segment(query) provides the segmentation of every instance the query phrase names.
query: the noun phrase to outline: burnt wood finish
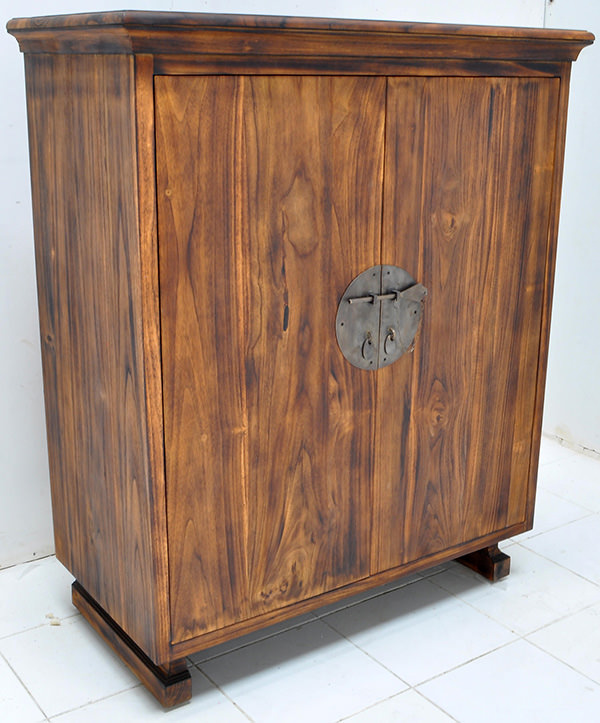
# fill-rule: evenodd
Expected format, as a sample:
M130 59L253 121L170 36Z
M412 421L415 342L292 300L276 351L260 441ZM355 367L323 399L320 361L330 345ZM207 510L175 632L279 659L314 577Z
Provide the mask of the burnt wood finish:
M495 582L509 575L510 571L510 557L504 553L500 551L498 545L493 545L464 556L457 558L457 561L482 575L490 581Z
M155 659L165 660L170 652L157 621L163 618L166 601L159 584L165 545L159 469L150 464L147 415L157 415L147 408L145 395L148 370L142 335L141 261L139 243L133 58L126 56L26 56L26 62L32 189L45 398L56 551L59 559L80 580L103 608Z
M429 290L423 326L414 354L381 371L378 380L378 408L394 397L402 404L394 425L379 415L375 508L379 538L374 547L374 571L392 567L494 530L526 522L526 487L513 482L529 475L545 270L549 251L548 235L559 87L558 79L393 78L389 80L387 149L382 256L411 271ZM403 537L391 537L386 534L394 519L402 519Z
M555 60L575 60L582 47L594 41L593 35L587 32L548 29L488 27L379 21L220 15L132 11L18 19L9 22L8 28L18 39L24 52L83 53L223 54L250 59L254 56L300 57L307 56L334 58L353 57L360 60L371 57L387 57L451 59Z
M372 476L374 380L341 360L330 322L348 278L377 261L380 242L385 80L380 78L199 77L157 77L156 86L158 190L167 480L168 525L187 533L170 544L172 623L176 642L344 585L369 574L370 500L368 481Z
M532 527L571 63L594 36L586 32L126 11L10 21L9 27L25 53L35 237L48 437L57 556L75 576L72 601L165 707L185 701L192 692L183 656L445 560L458 559L493 580L508 574L509 561L497 542ZM429 290L414 350L378 372L365 372L347 363L336 343L335 320L338 301L351 279L379 263L401 266Z

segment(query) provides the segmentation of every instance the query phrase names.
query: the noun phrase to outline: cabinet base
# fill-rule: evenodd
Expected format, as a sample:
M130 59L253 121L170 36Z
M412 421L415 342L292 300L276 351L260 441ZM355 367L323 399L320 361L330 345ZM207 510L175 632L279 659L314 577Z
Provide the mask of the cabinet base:
M116 653L163 706L170 707L186 702L191 698L191 677L184 658L174 661L167 666L156 665L135 643L76 580L72 586L72 601L75 606L103 639Z
M495 582L502 578L506 577L510 571L510 557L504 553L500 551L498 545L492 545L458 558L456 561L474 570L490 581Z

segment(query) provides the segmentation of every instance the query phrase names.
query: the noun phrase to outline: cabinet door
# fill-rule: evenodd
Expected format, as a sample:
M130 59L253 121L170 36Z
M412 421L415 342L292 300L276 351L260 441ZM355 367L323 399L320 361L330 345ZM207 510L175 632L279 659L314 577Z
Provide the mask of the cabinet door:
M375 472L373 571L383 570L447 549L525 521L530 475L530 460L533 429L541 326L544 303L559 80L521 78L390 78L388 89L382 262L403 266L429 290L415 351L378 373L377 467Z
M342 77L203 77L156 77L156 139L165 438L172 632L175 643L293 603L369 575L375 388L375 376L348 365L337 348L335 326L336 305L350 279L380 260L385 100L385 79Z

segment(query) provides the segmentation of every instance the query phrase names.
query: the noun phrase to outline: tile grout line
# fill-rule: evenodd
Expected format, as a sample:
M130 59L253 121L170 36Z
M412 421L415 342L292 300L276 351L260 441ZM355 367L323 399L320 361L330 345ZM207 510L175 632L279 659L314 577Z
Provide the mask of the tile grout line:
M205 678L245 717L251 722L249 723L255 723L254 719L233 699L203 670L198 666L200 665L192 664L199 672Z
M381 667L393 675L400 681L407 686L406 691L400 691L391 696L376 702L375 704L352 714L351 718L359 713L405 692L411 689L448 716L454 721L457 721L452 715L438 704L428 698L418 688L423 685L469 664L501 649L509 646L523 639L519 634L512 631L517 637L513 640L507 642L472 658L446 670L438 674L413 685L408 683L397 674L376 658L371 655L352 640L324 620L325 624L334 632L346 640ZM458 599L455 595L437 585L438 588ZM474 608L477 612L481 612Z
M216 653L215 654L196 662L192 659L197 653L191 655L187 658L194 667L198 667L205 663L216 660L224 656L247 648L255 644L271 639L280 635L300 628L306 625L310 625L319 620L316 616L313 620L304 621L295 625L267 634L254 640L249 641L231 649ZM237 639L232 638L232 642ZM210 650L210 648L206 648L205 650ZM201 653L205 651L200 651Z
M446 715L453 721L456 723L460 723L460 721L452 715L445 709L441 707L441 705L430 699L421 691L413 688L414 692Z
M485 652L475 656L470 659L422 681L412 686L416 691L422 693L418 689L422 686L470 664L475 661L480 660L490 655L510 646L522 641L522 637L518 637L517 639L509 641Z
M314 618L312 620L300 622L285 628L240 645L232 649L217 653L197 662L192 661L192 656L187 657L193 666L197 667L206 662L212 661L231 653L248 647L252 645L272 638L284 633L299 629L303 626L319 621L328 616L357 606L363 603L397 590L433 577L446 571L443 569L411 581L403 582L401 577L398 581L398 586L389 588L373 594L361 600L354 602L349 602L336 609L326 613L319 615L317 610L306 613Z
M539 627L524 633L519 632L510 627L504 622L494 617L486 611L478 607L473 603L460 597L457 593L450 591L433 581L438 588L447 593L477 612L485 616L492 621L500 625L510 632L522 639L527 639L527 636L532 635L540 630L555 624L597 605L600 603L600 598L575 610L559 614L559 617L544 624ZM573 574L598 588L600 593L600 585L590 580L579 575L570 569L560 565L552 560L543 556L528 548L525 549L530 552L549 562L556 564L563 569ZM520 543L513 543L518 545Z
M600 598L596 601L588 604L581 608L571 612L568 612L555 620L549 622L523 635L523 639L528 639L528 637L564 621L590 609L591 608L600 605Z
M545 560L553 563L583 580L597 587L600 587L600 583L592 579L587 577L567 566L562 564L556 560L546 556L535 550L529 547L525 543L526 541L515 543L516 544L522 546L530 552L540 557ZM581 520L576 520L564 526L583 521ZM600 519L600 513L595 513ZM589 518L587 517L581 519L586 520Z
M61 717L65 715L71 714L79 710L82 710L89 706L94 706L106 700L109 700L118 696L129 692L138 688L145 691L151 698L152 696L150 691L144 687L142 683L139 682L130 688L123 689L97 699L89 701L78 706L64 710L48 718L49 723L59 723Z
M542 484L542 488L545 494L549 494L555 497L562 502L567 502L589 512L589 514L583 517L587 517L593 514L600 514L599 510L593 508L583 504L579 501L577 501L567 496L546 488ZM558 527L570 524L578 520L571 520L569 521L557 526Z
M49 559L50 558L56 558L56 553L54 552L49 554L44 554L43 556L37 557L37 556L27 560L22 560L22 561L4 566L0 566L0 575L5 571L13 569L20 566L23 566Z
M15 670L3 653L0 650L0 657L6 664L23 687L31 699L44 717L45 720L48 721L49 717L38 701L31 692L28 687Z
M0 643L4 641L22 634L43 628L49 626L49 622L43 622L36 625L18 630L15 632L9 633L5 635L0 635ZM79 612L76 611L70 615L59 618L53 618L60 620L61 625L63 621L67 621L72 619L81 615Z
M353 713L349 716L336 720L335 723L351 723L353 718L376 707L397 697L403 696L409 692L413 692L420 697L448 716L451 721L455 721L455 723L459 723L461 722L445 710L438 704L430 700L418 690L411 686L404 691L393 694L362 709Z
M458 594L448 590L438 583L432 580L436 587L460 602L468 606L469 608L482 615L494 623L499 625L511 633L519 638L522 638L524 634L518 632L502 621L495 618L486 611L479 608L471 602L460 597ZM472 578L477 582L477 577ZM478 574L473 572L473 576ZM510 641L509 644L516 641Z
M413 687L396 673L390 669L383 663L374 657L352 640L336 629L328 622L324 619L321 621L333 632L349 643L367 657L396 678L409 689ZM397 694L403 691L398 691Z
M537 649L541 652L551 657L569 668L578 674L584 677L591 682L600 689L600 680L597 680L575 667L570 663L566 661L550 651L549 651L542 647L538 644L533 641L529 640L524 641L528 643Z

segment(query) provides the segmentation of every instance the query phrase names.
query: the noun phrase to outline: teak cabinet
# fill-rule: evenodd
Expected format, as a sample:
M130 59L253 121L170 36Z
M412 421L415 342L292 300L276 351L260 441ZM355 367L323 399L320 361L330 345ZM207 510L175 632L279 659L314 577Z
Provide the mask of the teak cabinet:
M10 21L9 26L25 54L43 365L57 556L74 575L73 602L165 705L183 701L192 693L184 658L192 652L444 560L459 558L493 579L508 573L508 560L496 543L532 526L547 351L570 64L593 36L583 32L166 13L116 12ZM347 301L366 326L351 328L354 352L367 368L349 362L337 341L336 314ZM372 268L375 289L356 283L360 296L344 298L350 282ZM400 349L399 308L413 331ZM385 287L389 269L406 281Z

